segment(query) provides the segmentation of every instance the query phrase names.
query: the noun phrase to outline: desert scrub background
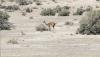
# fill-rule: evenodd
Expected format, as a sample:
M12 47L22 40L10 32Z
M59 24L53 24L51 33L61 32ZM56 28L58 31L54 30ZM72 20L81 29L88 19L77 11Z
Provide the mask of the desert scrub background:
M88 12L84 18L83 16L83 18L80 22L80 28L78 30L79 33L82 34L100 34L100 10L92 10Z
M43 9L40 14L40 15L45 16L55 16L56 13L58 13L58 16L69 16L70 13L69 8L71 7L67 6L61 7L59 5L57 6L56 7L52 9L52 8Z
M11 23L8 22L8 18L10 17L6 12L0 11L0 30L10 30L11 26Z

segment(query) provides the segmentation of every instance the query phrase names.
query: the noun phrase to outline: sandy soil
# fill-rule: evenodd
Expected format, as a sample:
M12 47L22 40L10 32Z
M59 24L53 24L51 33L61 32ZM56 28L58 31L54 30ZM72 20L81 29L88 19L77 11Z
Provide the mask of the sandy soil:
M68 16L64 17L58 16L40 16L39 14L41 10L41 8L54 7L57 5L62 5L60 6L66 5L70 5L73 9L73 7L77 6L76 8L81 6L85 6L83 7L90 5L94 6L98 4L100 4L93 0L86 0L88 1L82 0L57 0L58 3L56 4L52 2L49 0L40 0L43 1L47 1L42 3L44 4L41 6L37 6L33 4L24 7L30 7L30 6L34 7L35 6L39 8L37 9L36 9L31 13L27 13L27 15L26 16L22 16L20 11L10 12L8 12L11 17L9 18L9 22L13 23L15 26L16 27L11 30L6 30L0 31L0 45L1 57L100 57L100 35L85 35L75 34L77 29L79 26L79 22L83 16ZM46 22L53 21L54 21L58 24L55 27L55 29L50 31L46 31L42 32L36 31L36 26L40 24L44 20L48 21ZM18 44L9 44L8 41L12 39L16 39L14 40L18 41ZM70 26L69 25L65 25L65 21L66 22L69 21L70 21L74 23L74 25ZM47 3L51 3L49 5L45 4ZM25 34L23 35L22 36L22 31ZM30 19L30 17L33 17L33 19ZM72 8L71 10L74 12L74 11Z

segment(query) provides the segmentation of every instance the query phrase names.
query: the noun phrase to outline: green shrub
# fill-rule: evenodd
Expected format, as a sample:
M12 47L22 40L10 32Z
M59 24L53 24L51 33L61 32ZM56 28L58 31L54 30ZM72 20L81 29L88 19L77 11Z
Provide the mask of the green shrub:
M68 9L63 9L57 14L60 16L69 16L70 13Z
M5 12L0 11L0 30L10 30L12 24L8 22L9 15Z
M85 10L81 7L79 8L77 8L77 11L72 15L82 15L83 14Z
M10 5L12 6L6 6L5 10L10 11L14 11L19 9L19 6L15 5Z
M69 6L65 6L62 8L66 9L70 9L70 7Z
M36 5L42 5L42 3L40 2L36 2Z
M65 22L65 25L70 25L70 26L74 25L74 23L70 21Z
M59 16L69 16L70 13L69 8L71 7L67 6L61 7L59 5L54 8L53 9L49 8L42 10L41 13L42 16L54 16L57 12Z
M58 4L58 6L56 6L53 10L57 13L61 11L62 7L61 8Z
M26 8L26 12L30 13L31 12L33 11L32 8Z
M54 16L55 15L55 11L50 8L46 8L48 9L44 9L42 10L40 15L45 16Z
M36 27L36 31L42 31L40 32L47 31L48 31L48 27L43 24L41 24Z
M100 0L96 0L96 1L100 1Z
M78 29L78 33L83 34L100 34L100 10L93 10L89 12L88 12L86 17L85 15L85 18L80 21L80 28Z
M25 12L21 12L22 14L22 16L26 16L28 14Z
M33 2L40 2L40 0L33 0Z
M18 1L19 5L27 5L32 4L32 1L24 0L18 0L17 3Z
M56 0L52 0L52 1L56 3Z
M86 9L86 11L91 11L92 9L91 5L90 7L89 5Z
M6 43L14 44L18 44L18 41L16 39L12 39L10 40Z

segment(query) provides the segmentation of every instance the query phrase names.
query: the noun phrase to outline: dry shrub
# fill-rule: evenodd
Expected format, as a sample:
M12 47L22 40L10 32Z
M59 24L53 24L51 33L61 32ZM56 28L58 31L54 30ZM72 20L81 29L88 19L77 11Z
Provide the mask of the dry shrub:
M8 19L10 16L5 12L0 11L0 30L10 30L12 26L12 25L9 21L8 23Z
M68 25L72 26L74 23L70 21L68 21L64 23L66 24L64 25Z
M33 11L32 8L26 8L26 12L31 13Z
M81 7L79 8L77 8L77 11L72 15L81 15L86 11Z
M10 12L14 11L19 9L19 6L15 5L8 5L10 6L6 6L5 10L9 11Z
M44 31L48 31L48 27L46 25L42 24L41 24L36 27L36 31L40 31L43 32Z
M16 39L12 39L10 40L6 43L14 44L18 44L18 41Z
M100 34L100 10L93 10L89 12L88 12L86 16L80 21L80 28L78 29L78 33L83 34Z
M45 9L42 10L40 15L45 16L54 16L55 15L55 11L53 9L49 8Z

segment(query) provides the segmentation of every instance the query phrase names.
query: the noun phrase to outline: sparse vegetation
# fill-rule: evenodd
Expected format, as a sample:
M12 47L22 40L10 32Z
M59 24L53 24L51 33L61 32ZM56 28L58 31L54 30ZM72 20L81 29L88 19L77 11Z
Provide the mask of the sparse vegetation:
M14 44L18 44L18 41L16 39L12 39L10 40L6 43Z
M45 9L44 9L41 11L41 15L44 16L54 16L55 15L55 11L53 9L49 8Z
M10 5L12 6L6 6L5 10L10 11L11 12L19 9L19 6L15 5Z
M41 15L44 16L54 16L57 12L59 16L69 16L70 13L69 8L71 8L67 6L61 7L58 5L59 6L55 6L57 7L52 9L50 8L44 9L41 11Z
M86 9L86 11L91 11L93 8L90 6L89 5Z
M32 8L26 8L26 12L31 13L33 11Z
M26 16L27 15L26 12L21 12L22 14L22 16Z
M31 16L30 18L29 16L29 19L33 19L35 18Z
M41 24L36 27L36 31L40 31L43 32L44 31L48 31L48 27L46 25L42 24Z
M81 7L79 8L77 8L77 11L72 15L82 15L83 14L85 10Z
M26 0L18 0L17 3L18 1L19 5L27 5L32 4L32 1Z
M59 13L58 15L61 16L69 16L70 13L68 9L62 9Z
M74 23L70 21L68 21L64 23L66 24L64 25L68 25L72 26Z
M85 15L85 18L80 21L80 28L78 30L79 33L82 34L100 34L100 10L93 10L87 13L87 18Z
M96 0L96 1L100 1L100 0Z
M10 29L12 25L12 24L8 22L8 18L11 17L5 12L0 11L0 30L10 30Z
M62 7L61 8L59 5L57 6L53 9L56 13L59 13L61 11Z
M56 3L56 0L52 0L52 1Z
M40 2L36 2L36 5L42 5L42 3Z

